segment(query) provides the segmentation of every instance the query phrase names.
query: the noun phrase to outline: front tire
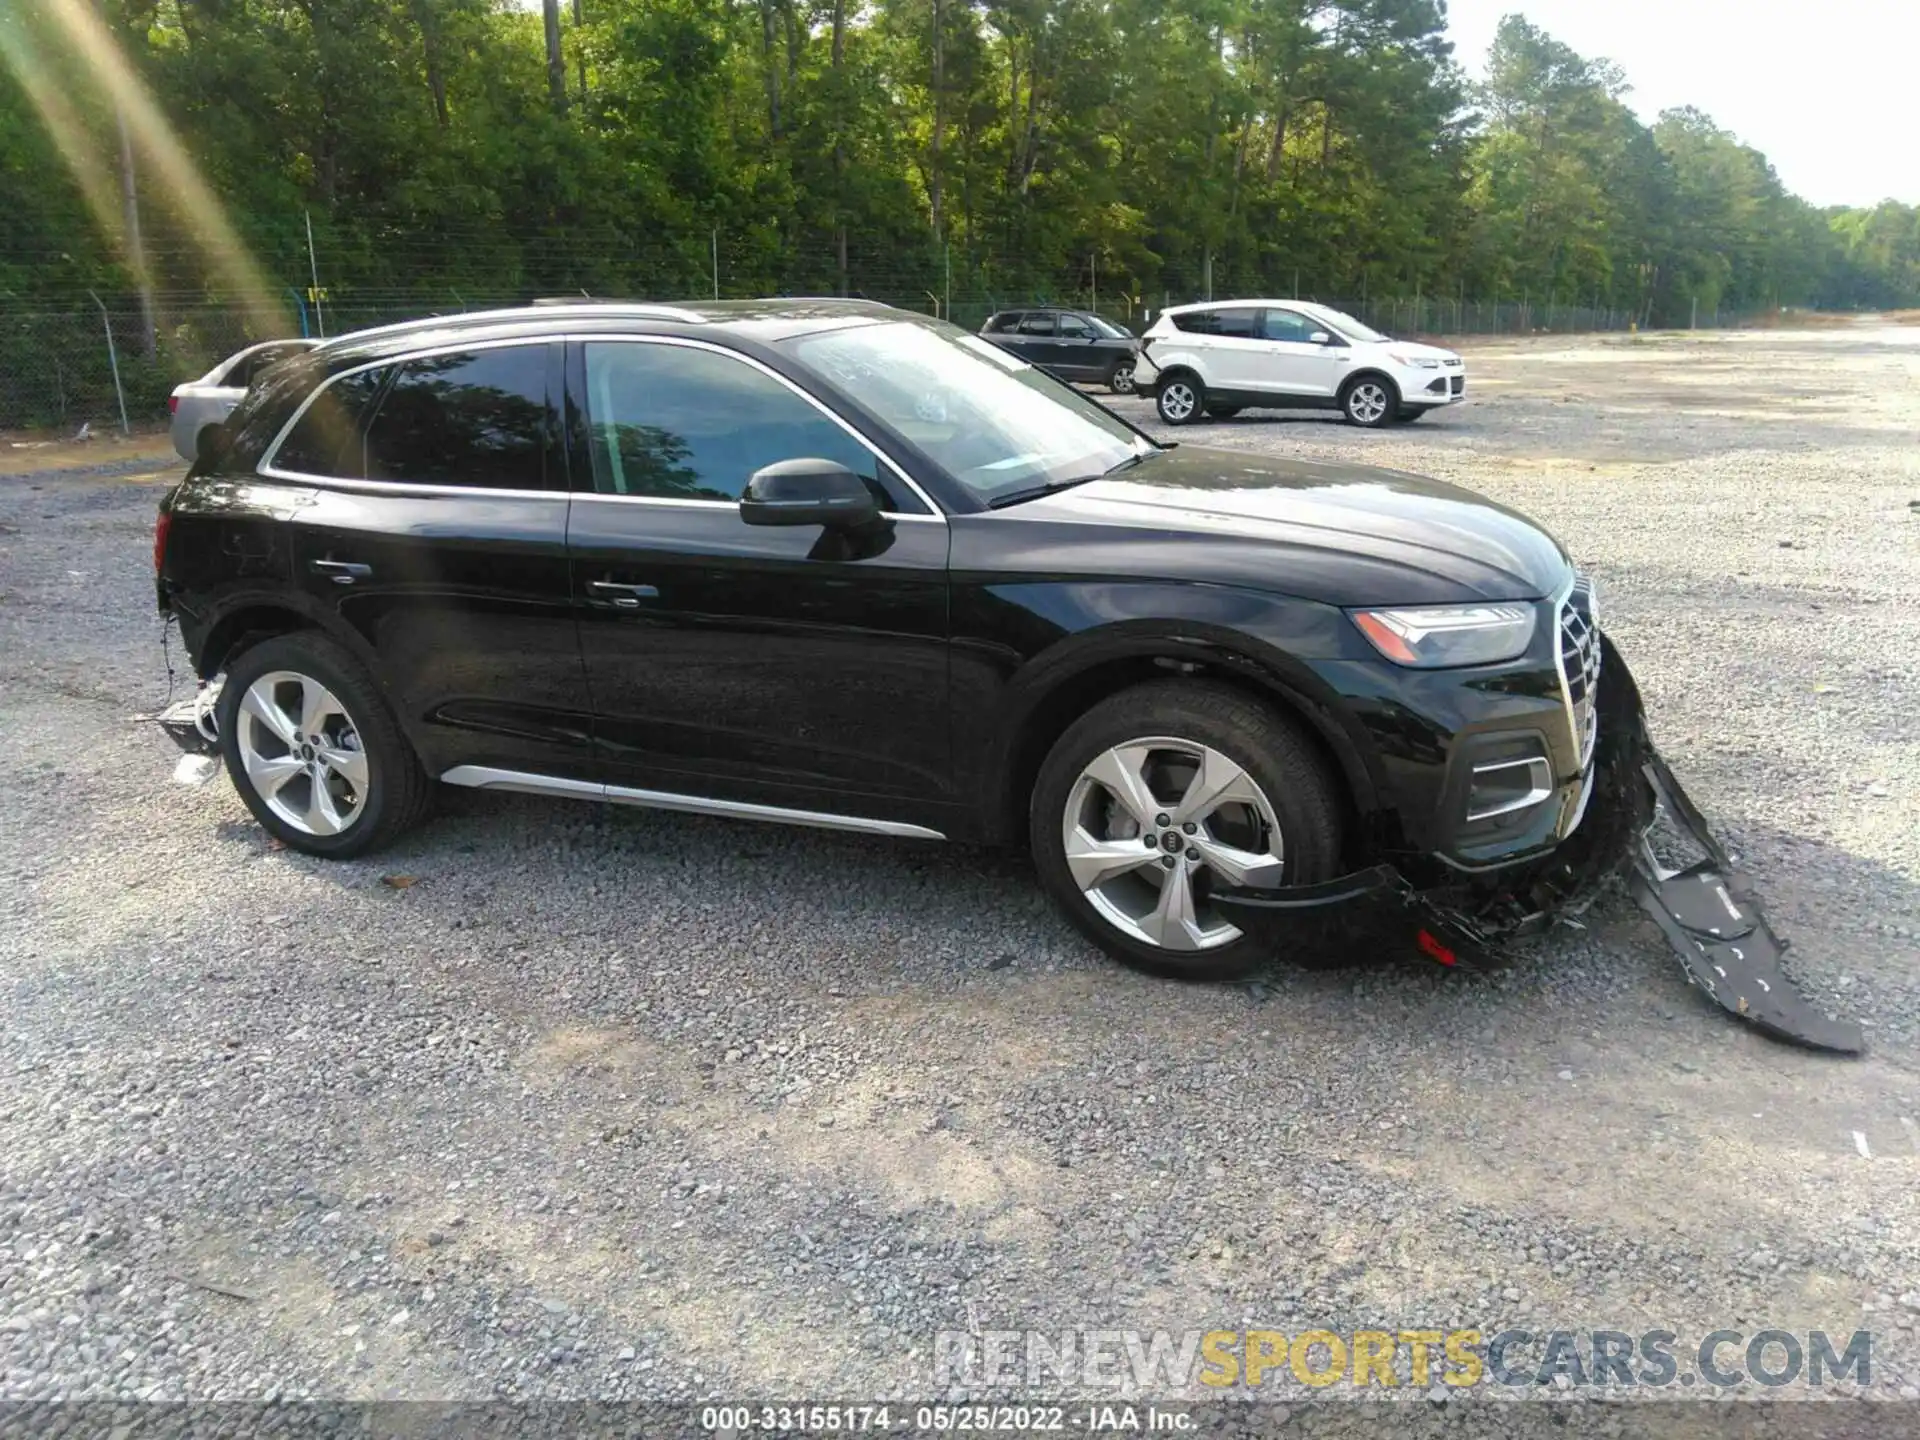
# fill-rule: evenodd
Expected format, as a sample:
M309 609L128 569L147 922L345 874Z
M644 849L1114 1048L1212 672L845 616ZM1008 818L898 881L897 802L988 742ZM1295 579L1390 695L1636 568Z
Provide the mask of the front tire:
M411 746L365 668L341 644L310 630L272 638L244 652L229 668L219 701L218 730L227 772L244 802L264 828L287 847L325 858L349 859L385 846L425 815L429 785Z
M1075 926L1120 962L1158 975L1195 980L1237 980L1264 966L1274 955L1273 937L1242 930L1209 902L1214 886L1267 882L1306 884L1334 877L1341 856L1343 811L1338 783L1324 759L1287 718L1234 689L1202 682L1168 681L1143 684L1102 701L1066 730L1042 764L1030 805L1030 842L1043 888Z
M1161 421L1171 426L1179 426L1193 423L1203 416L1206 404L1205 385L1195 376L1185 371L1161 381L1157 391L1156 404Z
M1135 392L1134 375L1135 364L1131 358L1122 358L1113 365L1106 378L1106 387L1115 395L1131 395Z
M1383 375L1365 374L1353 379L1342 392L1340 399L1342 410L1349 422L1364 428L1384 428L1392 423L1399 409L1400 397L1396 386Z

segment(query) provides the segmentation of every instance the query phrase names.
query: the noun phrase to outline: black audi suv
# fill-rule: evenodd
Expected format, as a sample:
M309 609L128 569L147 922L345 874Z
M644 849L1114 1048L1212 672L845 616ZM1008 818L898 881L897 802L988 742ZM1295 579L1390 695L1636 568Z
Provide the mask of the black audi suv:
M1557 542L1523 516L1461 489L1392 471L1161 444L1016 356L943 322L861 302L795 300L681 305L583 303L424 320L332 340L266 376L161 505L155 548L160 608L176 619L203 685L203 719L244 802L273 837L315 856L352 857L387 843L423 815L436 782L936 840L1025 844L1060 908L1111 954L1142 967L1196 978L1240 975L1270 955L1272 939L1228 893L1311 888L1384 865L1422 886L1538 865L1577 830L1593 788L1601 647L1588 586Z

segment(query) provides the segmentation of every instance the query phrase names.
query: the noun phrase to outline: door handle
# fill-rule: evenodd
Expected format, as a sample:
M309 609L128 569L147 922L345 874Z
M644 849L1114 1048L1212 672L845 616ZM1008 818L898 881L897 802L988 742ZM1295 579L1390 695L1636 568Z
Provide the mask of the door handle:
M318 559L309 561L309 569L314 573L329 577L337 585L349 585L372 577L372 568L366 564L325 559Z
M594 594L609 598L617 608L637 608L643 599L657 599L659 594L657 587L650 584L632 584L601 580L590 582L588 588Z

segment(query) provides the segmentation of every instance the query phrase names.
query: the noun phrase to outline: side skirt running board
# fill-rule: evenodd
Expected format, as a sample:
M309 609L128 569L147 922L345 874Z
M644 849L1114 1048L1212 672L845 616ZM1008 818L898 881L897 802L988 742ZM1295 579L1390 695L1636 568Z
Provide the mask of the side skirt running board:
M442 782L466 787L556 797L593 800L720 817L771 822L905 838L944 840L945 834L925 827L899 822L625 787L482 766L462 765L440 775Z

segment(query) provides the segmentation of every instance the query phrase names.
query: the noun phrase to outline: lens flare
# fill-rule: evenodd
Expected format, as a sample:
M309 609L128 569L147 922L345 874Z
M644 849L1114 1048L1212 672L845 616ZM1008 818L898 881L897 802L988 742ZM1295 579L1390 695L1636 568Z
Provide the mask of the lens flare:
M141 159L156 181L150 192L166 203L201 253L210 279L238 300L255 330L267 334L287 334L290 319L276 297L279 289L256 264L209 184L102 21L83 0L43 0L40 9L71 68L105 107L119 110ZM100 156L96 139L60 87L57 75L22 24L0 23L0 51L41 116L88 203L108 233L122 233L113 170Z
M73 174L86 204L106 231L117 234L121 221L115 176L105 164L83 120L70 101L49 57L42 51L19 14L0 16L0 55L43 120L53 142Z

